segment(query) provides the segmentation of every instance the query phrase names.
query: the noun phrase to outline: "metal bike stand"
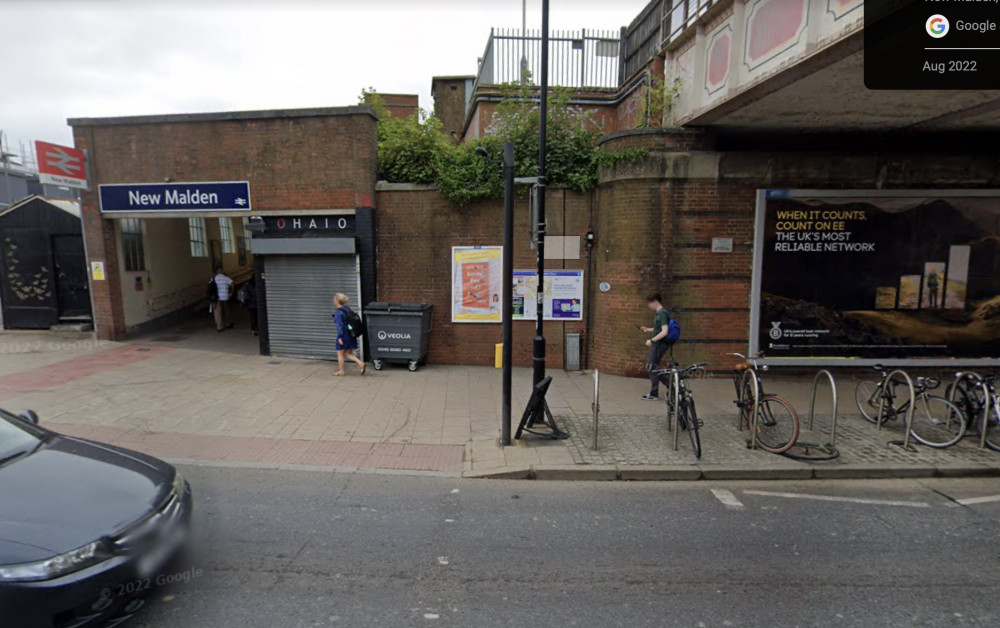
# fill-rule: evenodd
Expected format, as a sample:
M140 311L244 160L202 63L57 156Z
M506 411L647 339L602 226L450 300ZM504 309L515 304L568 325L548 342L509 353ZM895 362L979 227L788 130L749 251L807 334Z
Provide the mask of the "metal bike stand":
M986 435L987 423L991 406L991 395L985 381L979 374L972 372L957 372L949 396L949 401L955 404L959 382L965 380L969 380L982 387L984 396L984 401L983 414L981 420L981 433L980 448L986 448Z
M598 429L600 405L599 404L599 372L596 368L594 371L594 400L592 404L593 416L593 438L592 449L596 451L599 449L598 442Z
M745 388L745 384L748 377L752 383L753 395L754 402L751 410L752 416L749 427L751 435L749 446L750 449L756 449L756 441L757 423L760 400L760 390L756 375L756 368L752 367L745 370L740 383L740 396ZM742 432L742 424L741 417L738 417L738 429Z
M809 416L809 431L813 430L814 419L818 385L821 376L825 375L830 383L832 395L832 420L830 434L830 445L836 445L836 432L838 417L838 395L835 380L831 372L825 369L821 369L814 378Z
M884 384L886 387L890 386L893 380L897 374L904 377L909 389L910 402L905 420L905 432L902 447L905 450L909 449L909 442L912 425L912 421L915 409L916 396L913 382L909 375L901 370L895 370L886 377ZM886 397L886 389L884 389L880 399L879 412L876 423L878 432L882 430L882 418L885 407Z
M670 393L673 398L673 412L668 411L668 429L673 431L673 448L676 452L679 447L679 424L677 420L677 416L681 410L679 406L680 400L679 388L680 384L680 372L675 368L671 375L671 389Z

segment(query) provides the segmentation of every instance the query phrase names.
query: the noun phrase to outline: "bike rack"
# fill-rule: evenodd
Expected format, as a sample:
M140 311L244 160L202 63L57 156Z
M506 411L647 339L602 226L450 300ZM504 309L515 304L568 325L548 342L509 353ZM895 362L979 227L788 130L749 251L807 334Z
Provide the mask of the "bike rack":
M594 400L592 404L593 416L593 439L592 448L595 452L599 449L598 442L598 433L599 413L600 409L599 402L599 372L596 368L594 371Z
M674 411L671 413L668 412L668 429L673 432L673 447L674 451L678 451L679 447L679 432L680 432L676 415L680 410L679 404L680 400L679 388L680 382L680 373L675 369L671 376L671 393L673 397L673 405ZM677 365L674 369L680 368Z
M913 416L915 409L916 397L914 385L912 380L908 374L901 370L897 369L889 374L884 381L884 386L889 387L897 374L904 377L909 389L909 395L910 401L905 420L905 432L902 446L904 450L908 449ZM879 410L876 423L878 432L882 430L882 418L885 407L886 395L886 390L884 389L880 399Z
M830 433L830 445L835 445L836 441L836 433L838 417L838 393L834 377L830 371L823 369L818 372L814 378L813 385L809 416L809 430L812 431L814 422L815 410L818 386L821 376L825 375L830 383L832 396L832 419Z
M751 411L752 417L749 427L751 434L749 446L751 450L756 449L756 441L757 423L760 399L760 389L756 374L756 368L752 366L745 370L740 382L739 394L741 395L748 377L752 383L753 395L754 402ZM742 416L737 416L738 430L742 432Z
M983 388L984 400L983 415L981 418L981 431L980 448L986 448L986 433L989 414L991 407L991 395L987 386L984 380L979 374L972 372L957 372L949 396L949 401L955 403L958 384L963 380L970 380Z

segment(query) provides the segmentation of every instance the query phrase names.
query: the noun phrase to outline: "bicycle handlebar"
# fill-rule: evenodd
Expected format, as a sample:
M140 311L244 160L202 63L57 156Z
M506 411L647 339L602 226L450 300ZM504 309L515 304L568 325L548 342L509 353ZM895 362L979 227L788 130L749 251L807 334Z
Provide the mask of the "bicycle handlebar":
M681 369L676 366L664 369L658 369L651 372L654 374L666 374L679 373L683 375L702 369L708 365L708 362L700 362Z

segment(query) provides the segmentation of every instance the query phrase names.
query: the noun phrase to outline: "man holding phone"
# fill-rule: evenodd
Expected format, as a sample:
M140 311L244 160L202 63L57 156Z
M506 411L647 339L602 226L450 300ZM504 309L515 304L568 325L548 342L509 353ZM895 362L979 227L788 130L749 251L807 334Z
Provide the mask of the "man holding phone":
M641 397L644 400L655 400L659 399L658 393L659 389L659 376L654 373L659 367L662 360L671 344L667 339L669 332L670 315L662 304L662 299L660 293L652 293L647 298L647 306L655 313L653 327L640 326L639 329L644 333L653 333L652 338L646 340L646 346L648 347L647 368L651 382L651 388L650 393Z

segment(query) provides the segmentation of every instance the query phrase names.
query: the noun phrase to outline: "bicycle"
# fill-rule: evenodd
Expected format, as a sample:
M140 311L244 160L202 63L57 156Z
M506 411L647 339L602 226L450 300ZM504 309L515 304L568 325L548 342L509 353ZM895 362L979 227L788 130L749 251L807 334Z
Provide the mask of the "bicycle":
M985 427L985 437L981 440L985 446L995 451L1000 451L1000 397L997 393L997 388L1000 383L1000 375L996 374L981 376L974 373L966 373L958 372L956 376L956 381L948 386L946 390L949 400L954 402L963 412L966 418L966 433L977 433L981 438Z
M697 416L693 395L685 380L687 376L705 367L708 363L697 363L683 369L675 362L671 362L666 369L661 369L653 371L666 386L665 397L667 408L667 428L672 431L673 417L677 417L677 429L688 433L696 459L700 459L702 453L699 430L703 423Z
M967 423L964 414L960 408L946 398L928 393L940 385L940 379L932 377L917 377L914 382L914 406L909 432L916 441L926 446L937 448L947 448L957 443L964 436ZM895 388L903 384L892 380L891 386L887 386L889 371L882 365L875 365L874 369L881 374L879 381L860 381L855 392L857 406L863 417L871 423L880 425L908 414L910 410L910 400L897 407L895 401ZM879 416L880 406L883 410Z
M758 365L758 361L764 357L763 352L750 357L739 353L729 353L743 361L733 367L733 377L737 398L734 402L740 410L740 429L745 428L752 433L752 440L747 446L755 444L769 453L782 454L794 446L798 438L800 429L798 416L791 404L777 395L765 393L760 372L768 369L767 365Z

